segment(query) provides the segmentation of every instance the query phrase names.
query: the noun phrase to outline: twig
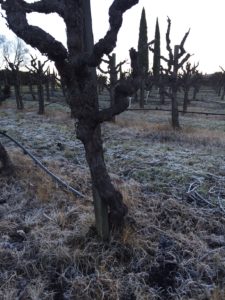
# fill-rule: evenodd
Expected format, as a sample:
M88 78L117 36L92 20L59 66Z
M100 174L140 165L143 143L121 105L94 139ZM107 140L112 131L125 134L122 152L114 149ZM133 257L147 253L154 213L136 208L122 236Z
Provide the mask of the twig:
M223 180L224 182L225 178L224 177L216 175L212 173L207 172L206 175L206 176L213 177L215 179Z
M188 194L189 194L195 191L199 186L199 184L198 186L196 182L192 182L189 186L187 193Z
M6 280L0 288L1 288L1 289L11 281L11 279L17 275L16 272L14 272L7 281Z
M44 213L43 212L43 216L47 218L47 219L52 221L55 222L57 222L46 214Z

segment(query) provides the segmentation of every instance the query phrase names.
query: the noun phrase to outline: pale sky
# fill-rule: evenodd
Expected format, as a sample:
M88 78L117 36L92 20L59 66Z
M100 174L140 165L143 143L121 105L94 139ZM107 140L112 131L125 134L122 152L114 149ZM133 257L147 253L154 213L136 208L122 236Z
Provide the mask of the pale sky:
M168 55L165 49L165 37L167 25L167 15L171 18L172 23L171 30L171 46L179 44L186 31L191 28L189 36L185 44L185 48L190 54L194 54L190 61L195 62L199 62L199 70L205 73L210 73L220 71L219 65L225 68L225 19L224 14L225 8L225 4L224 0L190 0L186 1L178 0L140 0L138 4L125 13L123 25L118 36L117 48L115 50L118 62L129 58L129 49L132 47L137 48L139 25L142 8L145 6L148 29L148 38L150 42L154 37L156 19L158 16L161 36L161 48L164 55ZM95 41L104 36L108 28L108 9L113 0L91 0ZM57 39L65 43L66 39L65 32L65 27L63 21L55 15L30 14L29 19L30 23L41 26L43 29L47 30ZM1 34L7 34L7 30L5 25L5 21L2 17L0 21ZM152 64L152 55L150 52L150 68ZM26 2L34 2L30 0Z

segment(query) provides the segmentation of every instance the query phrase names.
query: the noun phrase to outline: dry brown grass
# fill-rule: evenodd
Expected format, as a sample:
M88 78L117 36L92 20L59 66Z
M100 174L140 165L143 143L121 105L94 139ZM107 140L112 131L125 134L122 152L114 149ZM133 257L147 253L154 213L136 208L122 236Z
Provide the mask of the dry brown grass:
M57 110L50 108L52 107L47 107L46 110L45 116L52 121L58 122L74 126L74 122L70 117L70 112L68 111L64 111L66 110L62 108L62 110L56 109Z
M130 210L130 217L127 219L123 233L119 236L115 233L108 244L101 243L92 227L94 221L92 203L69 197L59 189L40 171L31 165L29 160L16 151L11 155L17 167L15 178L10 179L4 178L1 182L1 187L8 186L18 186L14 191L14 198L8 202L4 210L4 216L0 222L2 236L0 257L4 264L2 265L1 296L4 300L15 299L20 295L26 299L161 299L222 299L223 292L220 287L224 284L225 267L224 263L225 245L217 247L215 243L209 247L208 238L214 234L218 235L225 230L225 216L217 210L201 207L194 207L184 200L180 202L173 198L150 196L142 192L140 184L132 179L125 181L114 175L113 181L122 192L125 200ZM46 191L47 195L43 200L42 187L47 181L50 188ZM25 194L29 195L29 201L20 201ZM53 168L58 171L56 161ZM20 189L20 194L15 193ZM80 178L76 175L76 181Z
M120 127L126 129L132 130L133 134L138 133L144 136L148 134L154 138L160 141L173 141L189 143L200 143L204 144L207 143L213 146L219 145L220 146L225 146L225 130L219 130L207 128L200 128L191 126L191 124L183 126L181 130L175 131L171 128L169 118L167 123L163 122L162 124L154 122L154 115L152 120L148 120L150 113L146 113L142 115L141 119L136 112L131 115L129 113L125 118L119 117L116 124ZM145 115L149 116L146 121ZM205 122L205 120L202 121Z
M169 130L170 128L168 125L164 124L163 125L159 124L152 124L148 122L143 118L139 119L138 117L137 119L133 117L129 118L123 118L119 116L116 123L119 126L125 128L131 128L134 130L148 131L163 130Z
M115 185L122 193L125 202L129 208L129 213L122 233L113 232L109 243L102 243L96 234L91 196L91 187L90 176L86 166L68 161L61 163L53 158L46 161L49 169L87 196L83 200L61 189L42 171L33 164L30 159L11 146L9 148L11 157L17 169L12 177L0 177L0 299L7 300L23 299L30 300L82 299L127 300L177 299L221 300L225 298L224 290L225 284L225 242L224 237L225 227L224 200L218 201L218 196L224 197L225 174L219 172L219 167L224 165L223 152L225 141L224 131L207 127L208 121L200 128L195 128L191 123L180 131L173 132L163 118L161 123L158 119L149 121L150 116L146 114L147 120L137 120L137 114L119 117L117 123L104 125L103 131L110 174ZM53 123L64 123L67 114L60 111L46 114L43 119ZM193 183L202 198L213 202L212 206L203 201L191 200L186 191ZM70 119L64 130L72 124Z

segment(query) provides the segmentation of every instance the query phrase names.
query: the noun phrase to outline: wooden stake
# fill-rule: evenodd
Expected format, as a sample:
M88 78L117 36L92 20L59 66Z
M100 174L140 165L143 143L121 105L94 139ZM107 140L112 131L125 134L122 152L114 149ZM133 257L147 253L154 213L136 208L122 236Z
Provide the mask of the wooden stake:
M95 218L97 231L99 235L103 241L108 241L110 236L109 224L108 211L108 207L106 203L101 199L96 189L93 186L93 194L94 204Z

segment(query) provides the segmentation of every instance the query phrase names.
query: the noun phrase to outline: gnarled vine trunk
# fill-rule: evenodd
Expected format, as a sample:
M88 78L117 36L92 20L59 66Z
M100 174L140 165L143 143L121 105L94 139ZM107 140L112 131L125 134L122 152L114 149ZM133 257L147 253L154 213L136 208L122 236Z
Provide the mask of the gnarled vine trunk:
M116 47L117 35L122 23L123 13L139 2L136 0L114 0L109 10L109 17L110 28L107 32L104 38L94 45L93 41L91 12L90 5L90 0L84 0L80 1L74 0L45 0L29 3L25 1L15 0L0 0L2 8L6 11L7 19L10 28L21 38L26 42L48 56L49 59L53 60L62 80L65 83L67 90L66 98L71 108L71 114L76 120L76 131L78 139L80 139L84 145L87 160L90 170L92 181L96 216L99 216L99 203L101 207L100 210L104 214L104 218L107 219L109 213L111 226L122 225L124 216L127 212L127 207L123 203L121 193L115 189L111 181L105 165L102 144L100 127L102 122L110 120L116 115L122 112L128 107L129 103L127 97L133 94L137 90L139 83L137 64L137 54L133 49L130 53L132 61L133 75L128 81L124 80L115 88L115 102L110 108L99 110L98 104L96 71L95 68L99 65L104 54L109 54ZM67 49L50 35L38 27L29 25L26 18L26 14L30 12L49 13L57 13L63 18L66 25L67 39ZM104 224L108 223L108 219L100 225L102 229L98 231L103 238L107 238L108 233L104 232Z

